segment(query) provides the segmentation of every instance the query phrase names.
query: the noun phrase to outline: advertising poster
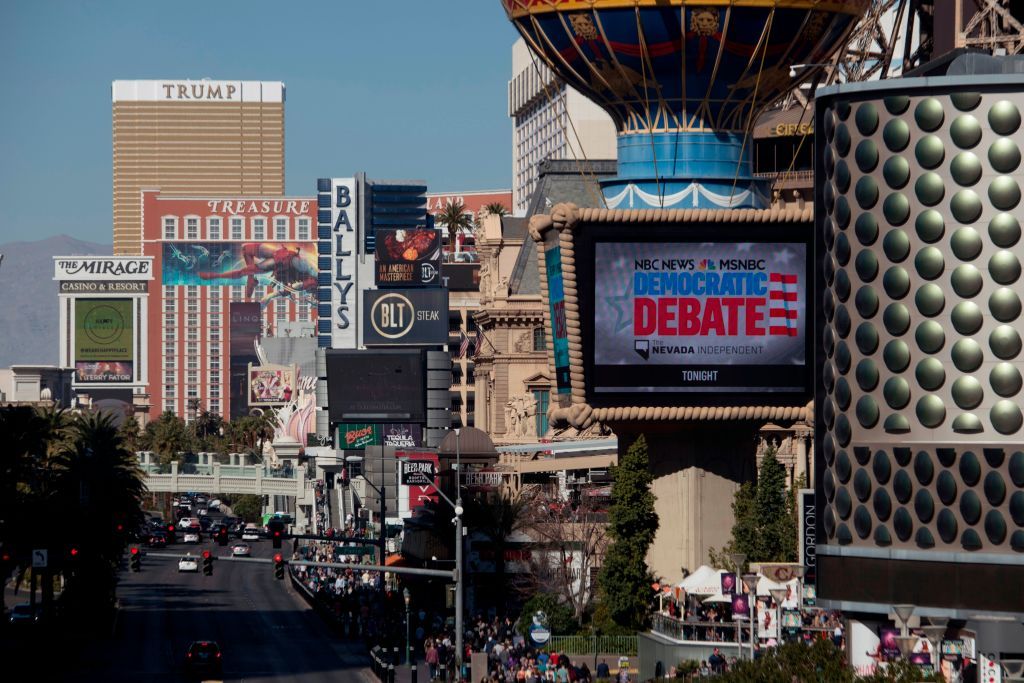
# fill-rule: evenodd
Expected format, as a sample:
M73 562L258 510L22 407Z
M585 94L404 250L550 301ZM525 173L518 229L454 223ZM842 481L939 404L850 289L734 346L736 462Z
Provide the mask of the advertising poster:
M596 242L595 249L593 384L594 392L717 393L801 392L806 390L807 279L807 247L804 243L671 242L645 243Z
M440 345L448 343L448 290L440 288L430 289L380 290L368 290L364 292L364 315L363 340L366 345Z
M364 449L368 446L381 445L381 425L362 423L341 423L337 429L338 437L336 442L337 448L353 450L358 449Z
M422 507L428 502L438 503L440 499L437 489L436 475L439 471L439 460L436 453L426 452L408 452L396 451L395 457L413 462L421 462L430 463L435 476L433 484L426 486L409 485L409 507L413 510Z
M75 361L75 382L80 383L96 383L129 382L133 381L133 363L128 361Z
M250 406L271 405L281 405L291 401L296 390L296 374L294 366L281 366L277 365L255 366L250 365L248 370L249 378L249 395L248 402Z
M741 593L737 593L732 595L732 614L735 616L745 616L749 617L750 609L749 594Z
M758 607L757 617L758 623L758 637L764 639L779 638L779 612L778 608L769 608L764 603L760 603Z
M879 628L879 637L881 645L881 654L886 661L894 661L900 658L901 654L896 638L900 633L898 629L892 628Z
M441 277L441 232L435 229L423 228L408 229L376 228L375 281L378 287L440 286Z
M189 285L245 286L245 300L252 300L256 286L264 286L269 289L260 300L264 304L276 298L290 298L314 303L316 299L317 281L317 258L315 242L165 242L163 246L162 284L166 286Z
M736 580L736 573L724 572L720 575L721 587L721 593L724 595L731 595L735 593L737 581Z
M75 299L75 361L133 361L133 312L131 299L89 299Z
M558 245L558 231L549 231L545 236L545 266L548 288L552 341L555 364L557 394L568 396L571 392L569 360L568 331L566 317L564 290L561 262L561 251Z
M398 424L393 423L383 425L383 445L387 447L402 448L414 448L422 446L422 425L410 423L402 423Z
M255 348L255 343L261 332L261 308L258 302L231 302L229 306L230 321L229 326L230 398L230 418L234 419L248 414L248 400L250 389L248 367L259 362Z

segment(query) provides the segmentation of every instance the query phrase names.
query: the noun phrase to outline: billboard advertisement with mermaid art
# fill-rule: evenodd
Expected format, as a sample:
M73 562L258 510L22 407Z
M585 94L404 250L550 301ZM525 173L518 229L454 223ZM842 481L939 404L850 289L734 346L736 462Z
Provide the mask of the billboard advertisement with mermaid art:
M258 299L264 305L276 298L288 298L315 304L317 283L316 251L314 242L268 242L264 241L240 242L190 242L163 242L162 284L166 286L188 285L195 286L245 286L245 300L253 300L257 286L265 288Z

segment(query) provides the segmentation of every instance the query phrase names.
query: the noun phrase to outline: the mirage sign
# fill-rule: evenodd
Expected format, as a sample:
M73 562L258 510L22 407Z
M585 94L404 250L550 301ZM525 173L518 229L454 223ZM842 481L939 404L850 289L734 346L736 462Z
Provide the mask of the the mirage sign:
M580 291L594 293L587 302L593 327L589 342L592 353L588 385L593 394L698 394L799 393L807 391L809 361L808 332L810 273L806 240L795 234L759 235L753 240L746 234L736 240L722 230L683 239L677 234L645 242L596 238L592 244L593 265Z
M153 280L152 257L83 256L73 257L54 257L55 271L54 279L60 281L92 281L133 280L140 281Z

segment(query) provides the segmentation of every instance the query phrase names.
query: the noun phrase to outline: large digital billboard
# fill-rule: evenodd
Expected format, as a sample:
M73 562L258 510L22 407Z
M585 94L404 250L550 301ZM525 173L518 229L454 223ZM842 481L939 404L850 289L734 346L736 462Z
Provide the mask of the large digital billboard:
M370 350L355 351L330 350L326 351L329 409L329 417L332 422L424 422L426 417L425 359L422 351Z
M550 323L553 353L555 364L557 394L567 396L571 393L568 336L563 279L561 265L561 251L558 242L558 232L550 231L545 235L544 248L545 269L547 280Z
M229 324L230 406L230 415L232 420L248 413L248 400L251 391L249 367L260 362L256 353L255 344L261 333L262 320L260 304L256 302L231 302L229 306L230 320Z
M291 401L293 396L297 393L296 379L297 375L295 366L273 365L249 365L248 369L249 379L249 393L248 402L249 406L274 405L282 405Z
M315 300L317 281L317 260L314 242L167 242L163 244L162 267L162 284L167 286L188 285L244 285L247 300L251 298L257 285L269 287L265 300L277 297Z
M439 230L424 228L407 229L385 228L378 228L376 232L375 279L377 287L440 286L441 250L441 234Z
M594 256L581 285L584 321L588 316L594 325L586 340L588 398L595 404L612 404L621 399L651 403L663 402L669 394L690 395L692 403L701 403L716 395L778 394L782 396L809 393L810 353L808 331L809 293L811 269L806 234L791 229L769 230L753 235L717 226L709 230L690 225L685 233L665 231L633 240L596 226L585 248Z

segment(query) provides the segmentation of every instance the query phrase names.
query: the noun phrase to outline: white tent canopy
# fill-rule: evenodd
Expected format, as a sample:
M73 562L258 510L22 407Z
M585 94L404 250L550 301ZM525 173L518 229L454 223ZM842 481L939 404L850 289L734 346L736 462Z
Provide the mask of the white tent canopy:
M688 595L708 596L721 593L721 582L720 575L726 572L724 570L714 569L706 565L703 565L691 574L682 580L679 585Z

